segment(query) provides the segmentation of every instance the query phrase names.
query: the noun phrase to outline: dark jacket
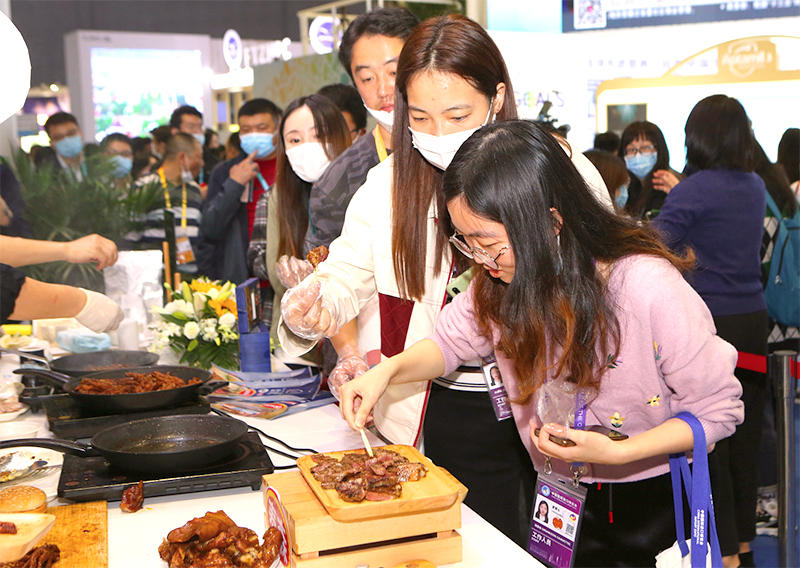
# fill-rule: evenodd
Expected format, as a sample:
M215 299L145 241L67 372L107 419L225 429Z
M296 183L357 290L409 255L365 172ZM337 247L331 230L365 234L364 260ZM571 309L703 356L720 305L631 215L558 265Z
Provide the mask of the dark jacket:
M0 163L0 195L13 214L10 225L6 226L0 227L0 234L7 236L27 238L33 238L30 227L24 218L24 214L25 204L21 192L20 185L10 168Z
M246 261L246 257L249 239L247 213L247 204L242 202L241 198L246 187L230 179L229 173L232 166L247 158L243 152L237 157L220 163L212 171L208 186L208 192L203 205L200 227L201 241L196 252L199 273L216 280L230 281L240 285L249 277Z

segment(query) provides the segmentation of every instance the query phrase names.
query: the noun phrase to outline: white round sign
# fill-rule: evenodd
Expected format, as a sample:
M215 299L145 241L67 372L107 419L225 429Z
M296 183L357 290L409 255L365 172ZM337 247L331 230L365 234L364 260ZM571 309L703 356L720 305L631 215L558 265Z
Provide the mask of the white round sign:
M225 32L223 39L223 56L225 61L231 70L235 70L241 67L243 59L243 50L242 41L238 33L234 29L230 29Z

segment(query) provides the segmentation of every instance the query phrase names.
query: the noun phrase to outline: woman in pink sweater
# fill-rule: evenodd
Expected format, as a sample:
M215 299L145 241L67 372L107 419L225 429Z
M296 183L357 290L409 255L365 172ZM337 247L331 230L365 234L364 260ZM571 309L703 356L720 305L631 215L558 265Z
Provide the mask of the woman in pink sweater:
M703 301L681 277L693 260L672 255L652 231L630 218L609 212L598 204L558 143L532 122L508 121L485 126L464 143L445 174L444 189L449 215L439 219L453 229L454 245L482 266L466 293L460 295L442 312L434 334L342 387L341 413L355 429L361 426L388 384L432 379L455 368L463 361L496 354L518 430L540 475L548 461L554 472L571 478L570 463L583 462L588 468L579 481L590 484L575 566L653 565L655 555L675 541L668 454L692 449L692 429L672 415L686 410L700 419L709 445L730 435L743 419L741 388L734 375L736 350L716 336L712 318ZM613 441L604 434L572 428L579 397L586 400L585 427L601 426L628 436L625 441ZM551 435L570 439L575 445L566 448L549 439Z

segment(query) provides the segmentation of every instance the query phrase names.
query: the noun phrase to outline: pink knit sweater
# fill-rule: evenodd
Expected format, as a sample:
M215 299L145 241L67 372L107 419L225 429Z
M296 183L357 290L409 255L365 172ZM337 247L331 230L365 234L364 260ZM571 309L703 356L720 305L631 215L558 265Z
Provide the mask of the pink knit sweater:
M603 376L600 391L587 408L587 426L598 424L615 429L632 437L659 425L680 411L690 412L702 422L708 445L731 435L744 418L740 384L733 374L737 359L736 349L717 336L710 312L700 297L686 282L678 271L665 260L647 256L634 256L617 261L608 286L611 302L616 303L622 338L619 357L609 365ZM443 353L449 374L462 362L489 355L499 337L496 329L493 339L480 335L475 319L473 288L459 295L440 315L432 338ZM619 466L588 464L589 473L581 478L586 482L625 482L649 478L669 472L668 457L664 455ZM524 406L512 404L513 413L520 435L539 471L545 458L537 451L530 438L529 421L542 425L532 402ZM512 362L497 351L496 356L509 396L514 400L519 394ZM558 460L552 460L553 470L569 477L569 464Z

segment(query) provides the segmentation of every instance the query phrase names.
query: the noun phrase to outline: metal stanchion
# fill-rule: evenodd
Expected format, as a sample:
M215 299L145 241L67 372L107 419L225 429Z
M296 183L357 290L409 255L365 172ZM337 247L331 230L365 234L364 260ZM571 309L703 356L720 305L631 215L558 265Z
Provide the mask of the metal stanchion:
M795 463L795 446L794 403L797 392L796 382L791 373L791 364L798 353L791 351L777 351L770 356L769 375L772 380L777 401L777 414L776 418L778 455L778 546L779 566L789 568L798 567L797 540L797 506L795 499L797 487L794 475Z

